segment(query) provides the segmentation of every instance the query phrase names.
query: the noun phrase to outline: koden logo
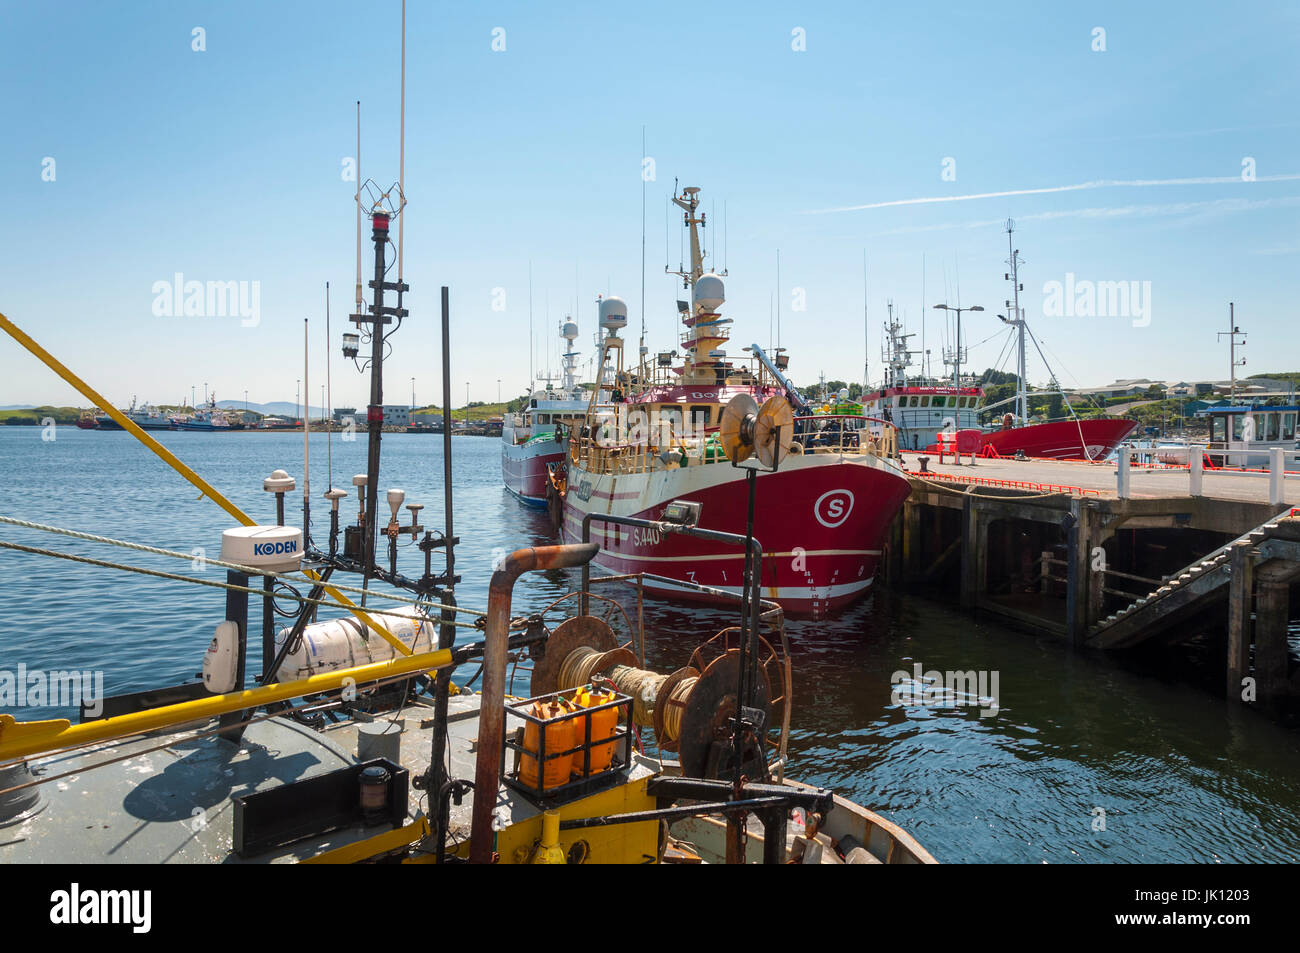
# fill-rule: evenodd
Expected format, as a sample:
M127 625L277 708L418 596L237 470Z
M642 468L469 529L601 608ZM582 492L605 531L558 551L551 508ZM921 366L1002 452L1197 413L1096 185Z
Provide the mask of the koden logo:
M277 555L289 553L293 553L297 551L297 540L294 541L269 543L258 543L254 545L254 554L259 556L264 555Z
M854 496L850 491L842 489L829 491L818 498L814 505L814 514L819 523L828 528L836 528L845 522L850 514L854 503Z

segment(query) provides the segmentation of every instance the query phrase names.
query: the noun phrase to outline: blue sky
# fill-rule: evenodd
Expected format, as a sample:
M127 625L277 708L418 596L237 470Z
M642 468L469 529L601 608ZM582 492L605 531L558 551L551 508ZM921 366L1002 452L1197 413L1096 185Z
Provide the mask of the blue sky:
M1026 313L1064 384L1227 376L1227 349L1218 342L1230 299L1248 336L1246 373L1300 369L1294 281L1300 254L1300 73L1295 66L1300 10L1294 3L1141 5L802 4L456 5L409 3L408 18L406 274L412 316L393 340L386 400L430 402L439 392L438 286L452 287L454 402L521 393L529 376L529 265L538 351L553 353L557 322L575 309L588 344L598 293L622 294L637 326L641 310L641 128L658 177L647 185L646 318L652 350L674 342L676 283L664 276L666 200L675 179L703 188L704 207L726 221L727 312L741 344L769 340L769 317L778 299L795 380L862 378L865 251L870 373L879 375L880 326L889 298L919 332L924 291L927 343L937 357L945 342L939 300L988 308L962 321L975 366L998 363L1007 217L1016 218ZM302 369L302 319L311 318L313 404L324 380L324 281L332 286L334 404L365 403L366 383L337 353L354 281L354 184L341 178L343 159L355 155L354 101L363 101L362 178L397 179L400 2L4 4L0 7L0 175L9 186L0 219L0 309L115 401L173 402L206 382L222 399L291 400ZM259 282L260 323L245 328L238 317L155 315L153 286L179 273L187 280ZM1130 316L1044 316L1045 282L1072 280L1149 286L1149 324ZM0 341L0 403L85 403L8 340ZM206 50L193 51L193 29L203 28ZM675 268L680 228L666 242ZM491 49L496 27L504 29L505 50ZM1048 375L1031 357L1031 380Z

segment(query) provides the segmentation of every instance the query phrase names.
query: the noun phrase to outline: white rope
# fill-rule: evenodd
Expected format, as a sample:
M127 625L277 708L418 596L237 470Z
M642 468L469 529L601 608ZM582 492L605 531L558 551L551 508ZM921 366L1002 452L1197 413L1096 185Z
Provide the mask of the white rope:
M62 535L87 541L108 544L138 551L192 561L197 557L192 553L184 553L146 545L0 515L0 523ZM315 585L317 581L305 576L273 572L261 567L251 567L202 556L204 563L256 576L263 576L304 585ZM487 616L486 610L428 602L402 595L376 592L370 592L372 596L409 604L418 604L427 608L449 609L474 615ZM363 593L363 589L329 582L330 587L344 592ZM332 602L325 603L321 604L340 605ZM184 580L193 577L176 577Z
M175 581L245 593L257 597L266 598L267 593L263 590L221 581L203 579L102 560L0 540L0 548L36 555L47 556L99 567L124 571ZM338 604L301 595L295 591L290 597L300 603L337 608ZM463 628L478 629L474 623L430 619L430 623L447 624ZM372 615L405 617L397 610L367 609L368 613Z

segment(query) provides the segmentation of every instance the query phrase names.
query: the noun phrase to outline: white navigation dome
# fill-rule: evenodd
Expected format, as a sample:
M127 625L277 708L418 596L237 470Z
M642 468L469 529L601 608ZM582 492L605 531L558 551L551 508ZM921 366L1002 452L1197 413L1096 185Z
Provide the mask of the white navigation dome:
M577 324L572 321L567 321L562 325L561 335L563 339L571 342L575 340L579 337L579 329Z
M625 302L617 296L610 296L602 300L599 307L600 325L603 329L613 332L625 327L627 323L627 307Z
M709 273L703 275L695 282L694 291L696 309L710 314L715 311L725 302L725 290L723 281L717 274Z

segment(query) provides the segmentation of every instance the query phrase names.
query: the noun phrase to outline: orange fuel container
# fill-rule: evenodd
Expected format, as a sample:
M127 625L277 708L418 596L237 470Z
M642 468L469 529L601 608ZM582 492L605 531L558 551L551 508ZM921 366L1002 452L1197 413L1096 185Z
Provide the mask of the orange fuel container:
M563 754L559 757L551 756L575 748L575 726L580 719L571 719L545 724L546 759L543 771L543 791L560 786L569 780L573 756L569 754ZM537 755L539 751L539 727L529 721L525 726L523 748L535 755L522 754L520 761L519 777L522 782L531 787L536 787L538 780ZM563 706L556 702L534 703L531 715L548 722L568 713Z
M611 708L606 710L592 713L574 720L575 728L574 745L583 745L587 739L588 723L590 727L591 752L590 761L591 775L608 769L611 765L616 744L613 740L601 744L616 735L618 720L618 708ZM616 696L613 691L603 692L593 691L589 684L575 692L574 703L583 708L592 708L614 701ZM574 776L582 776L584 764L582 752L573 755L572 769Z

